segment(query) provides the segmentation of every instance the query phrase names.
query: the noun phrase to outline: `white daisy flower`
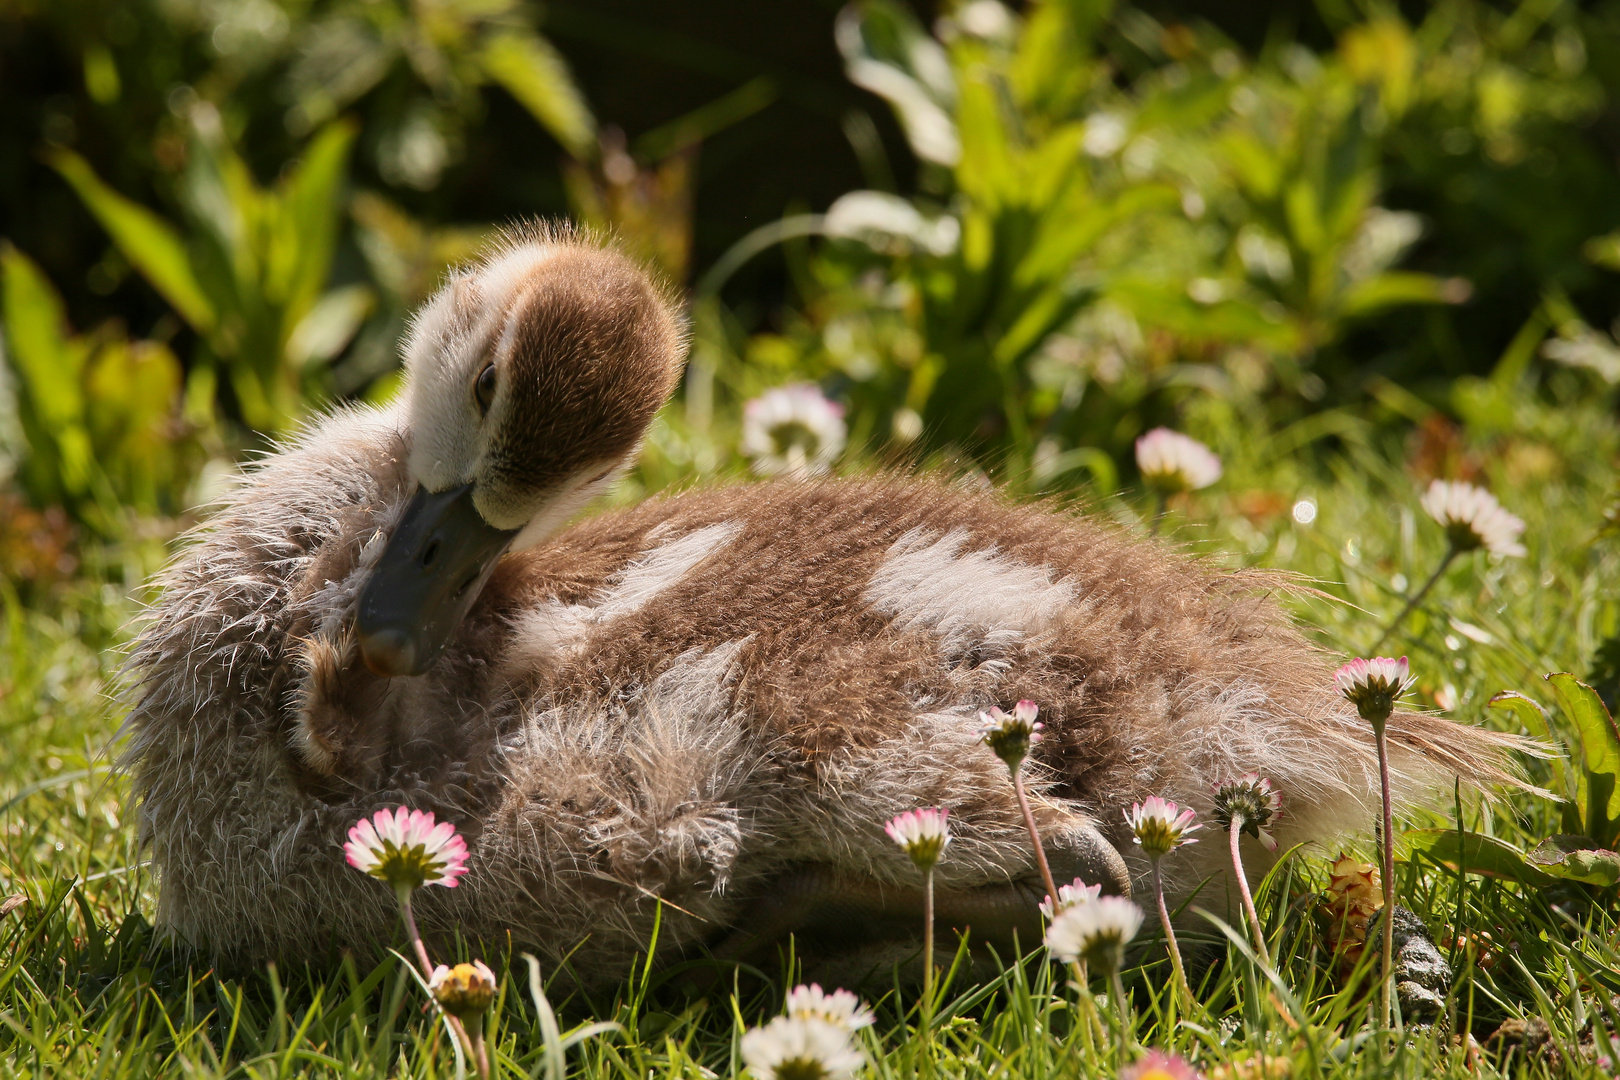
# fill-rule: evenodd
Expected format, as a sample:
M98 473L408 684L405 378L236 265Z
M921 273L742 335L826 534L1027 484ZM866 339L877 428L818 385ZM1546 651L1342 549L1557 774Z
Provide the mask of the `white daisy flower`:
M1357 658L1341 666L1334 674L1335 683L1343 695L1356 706L1362 718L1377 723L1385 722L1393 710L1396 700L1408 690L1416 679L1411 676L1407 657L1396 659L1379 657L1370 659Z
M865 1055L853 1042L849 1031L823 1020L781 1016L760 1027L749 1030L740 1039L740 1052L747 1069L759 1080L847 1080L865 1065Z
M919 868L926 871L936 863L951 840L947 821L949 812L947 808L923 808L904 812L896 816L886 824L885 831L894 842L905 850Z
M842 406L826 398L814 384L798 383L770 390L745 404L740 452L751 459L754 471L766 476L782 474L815 475L827 472L844 447L847 433Z
M1190 808L1178 808L1177 804L1156 796L1151 796L1143 802L1135 804L1123 815L1133 830L1135 842L1143 848L1144 853L1153 858L1161 857L1179 846L1198 842L1186 834L1202 828L1202 824L1193 824L1197 812Z
M1077 877L1072 884L1059 885L1056 910L1060 911L1073 905L1097 899L1101 892L1102 885L1086 885L1083 880ZM1051 897L1047 896L1039 903L1039 908L1045 918L1049 920L1054 917L1054 905Z
M379 810L371 818L363 818L350 829L344 848L349 865L389 883L397 889L412 889L427 885L457 886L457 878L466 873L468 853L465 841L450 822L435 822L434 814L401 806L395 811Z
M1464 552L1483 547L1494 556L1524 556L1527 550L1518 541L1526 527L1523 520L1504 509L1491 493L1472 484L1434 480L1420 501L1426 512L1446 529L1449 541L1457 551Z
M1154 487L1169 491L1190 491L1209 487L1221 478L1222 467L1219 457L1198 440L1161 426L1152 430L1137 439L1135 446L1136 460L1145 482Z
M1106 976L1116 973L1123 966L1125 946L1139 931L1144 916L1141 908L1131 901L1118 896L1106 896L1060 909L1047 930L1045 944L1055 957L1067 963L1083 961L1092 972Z
M790 1018L804 1020L820 1020L849 1031L869 1026L875 1022L874 1014L862 1004L859 998L848 990L838 989L828 994L817 983L795 986L787 995L785 1013Z

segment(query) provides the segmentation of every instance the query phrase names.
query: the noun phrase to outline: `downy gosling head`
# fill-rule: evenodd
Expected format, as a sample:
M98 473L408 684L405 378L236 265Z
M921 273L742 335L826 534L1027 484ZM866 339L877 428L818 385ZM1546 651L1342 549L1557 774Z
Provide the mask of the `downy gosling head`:
M535 545L552 533L631 464L650 421L674 389L684 350L684 328L673 304L632 260L565 230L547 228L521 232L479 264L457 274L417 313L404 346L410 450L407 471L418 486L358 602L357 639L366 667L384 677L424 673L451 639L503 553Z

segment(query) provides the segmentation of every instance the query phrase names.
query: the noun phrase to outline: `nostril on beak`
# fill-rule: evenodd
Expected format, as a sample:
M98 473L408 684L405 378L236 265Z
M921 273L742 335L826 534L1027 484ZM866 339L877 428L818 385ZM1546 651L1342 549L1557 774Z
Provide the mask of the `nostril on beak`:
M399 629L382 629L360 636L359 642L362 658L367 668L377 676L393 677L417 674L415 670L415 645L407 631Z
M421 565L425 568L431 567L436 559L439 549L439 541L435 539L429 543L422 553L420 560Z

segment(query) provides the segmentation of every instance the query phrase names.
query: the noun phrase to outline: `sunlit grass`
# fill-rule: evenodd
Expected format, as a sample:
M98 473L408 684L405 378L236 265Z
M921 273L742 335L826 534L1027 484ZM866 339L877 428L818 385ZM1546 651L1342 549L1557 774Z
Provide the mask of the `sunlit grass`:
M59 593L23 599L7 587L0 639L0 892L29 899L0 920L0 1046L7 1074L49 1076L242 1076L421 1077L454 1075L455 1049L396 958L369 969L209 971L151 941L154 884L141 859L126 787L111 769L122 708L112 693L123 626L136 610L133 596L86 579ZM1441 1024L1386 1043L1368 1035L1367 965L1346 981L1325 949L1315 918L1331 852L1295 852L1257 890L1277 977L1259 972L1242 930L1189 911L1182 939L1199 1005L1169 1017L1170 966L1151 920L1125 980L1135 1013L1128 1043L1173 1049L1212 1074L1261 1077L1287 1060L1292 1076L1370 1077L1604 1075L1591 1061L1617 1023L1620 958L1613 898L1575 888L1540 891L1413 861L1398 866L1397 897L1425 920L1458 974ZM1393 640L1419 674L1418 703L1444 702L1465 723L1512 724L1484 703L1507 687L1548 700L1539 676L1558 669L1586 675L1597 647L1620 626L1620 549L1605 525L1618 437L1605 411L1572 400L1559 407L1523 403L1513 432L1464 438L1457 449L1480 462L1482 479L1527 523L1528 557L1495 562L1480 554L1459 559ZM1229 416L1195 410L1189 426L1227 458L1223 483L1171 508L1168 538L1229 565L1287 569L1319 591L1289 600L1324 649L1348 656L1368 647L1445 550L1442 532L1419 509L1404 441L1349 417L1332 438L1274 458ZM917 1031L922 1010L912 988L882 981L857 988L878 1010L879 1024L860 1034L876 1077L1108 1076L1136 1052L1096 1033L1117 1011L1038 959L1006 965L996 981L974 986L959 972L942 986L931 1038ZM643 971L615 992L590 1000L549 982L561 1035L589 1033L566 1052L570 1075L633 1079L735 1075L741 1032L778 1012L793 971L790 959L779 972L723 974L719 991L691 998L671 972ZM487 1034L498 1076L548 1075L554 1064L521 956L484 954L505 979ZM1485 803L1464 793L1418 823L1481 830L1526 847L1559 828L1556 806L1528 793ZM1553 1050L1516 1050L1485 1039L1506 1019L1545 1021ZM1126 494L1095 509L1145 531L1149 500ZM1485 1044L1475 1052L1453 1042L1466 1032ZM1546 782L1547 765L1527 762L1530 779ZM1227 911L1224 896L1192 904Z

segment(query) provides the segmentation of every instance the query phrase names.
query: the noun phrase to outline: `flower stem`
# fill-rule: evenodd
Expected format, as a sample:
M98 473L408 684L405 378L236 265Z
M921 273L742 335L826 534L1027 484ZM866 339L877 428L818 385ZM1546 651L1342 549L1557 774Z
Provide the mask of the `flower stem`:
M1266 967L1271 967L1271 962L1261 926L1247 880L1241 858L1239 840L1245 820L1242 814L1234 814L1231 819L1230 834L1230 850L1235 875L1245 912L1249 922L1257 953Z
M411 889L402 887L398 891L398 897L407 933L421 968L424 981L432 978L434 968L429 958L415 920L411 900Z
M924 912L924 977L922 1019L925 1039L931 1039L934 985L934 871L931 865L925 873Z
M1382 868L1383 913L1382 928L1382 961L1380 983L1382 1022L1386 1027L1392 1023L1391 1002L1391 989L1393 978L1393 913L1394 907L1392 803L1386 731L1387 719L1375 724L1375 739L1379 758L1382 804Z
M1168 509L1168 503L1166 495L1162 490L1154 488L1154 512L1149 531L1150 536L1156 536L1159 532Z
M1153 857L1151 862L1154 890L1159 915L1166 938L1167 948L1174 968L1175 990L1190 1004L1193 999L1186 977L1178 943L1171 923L1163 888L1160 864L1160 857Z
M1013 769L1012 774L1016 797L1028 832L1032 842L1036 859L1047 894L1051 899L1055 916L1059 893L1048 863L1023 782L1020 762L1019 767Z
M490 1072L487 1049L483 1036L481 1024L476 1024L469 1030L464 1027L462 1033L464 1037L470 1036L470 1040L476 1069L481 1080L488 1080ZM451 1017L457 1026L462 1026L459 1018Z
M1371 655L1376 655L1394 632L1411 612L1418 606L1438 581L1451 562L1460 553L1456 545L1449 545L1446 553L1437 567L1428 579L1408 600L1403 608L1385 629L1369 651Z
M406 930L421 968L424 981L431 981L434 969L415 921L411 900L412 889L399 886L397 893ZM481 1037L476 1042L458 1017L445 1013L435 1000L434 1006L447 1020L457 1039L474 1062L480 1077L488 1080L489 1068Z
M1117 968L1111 974L1110 986L1112 995L1115 999L1119 1028L1119 1053L1121 1070L1127 1066L1132 1056L1133 1040L1128 1019L1127 1004L1121 976Z
M1074 980L1080 1010L1084 1015L1080 1028L1083 1033L1087 1051L1095 1056L1098 1046L1105 1046L1107 1041L1107 1033L1089 988L1089 977L1085 964L1077 959L1070 964L1070 970Z
M1084 974L1078 961L1071 961L1069 966L1081 1012L1084 1016L1080 1029L1088 1051L1095 1053L1094 1030L1087 1002L1089 988Z

